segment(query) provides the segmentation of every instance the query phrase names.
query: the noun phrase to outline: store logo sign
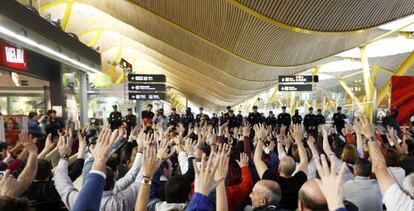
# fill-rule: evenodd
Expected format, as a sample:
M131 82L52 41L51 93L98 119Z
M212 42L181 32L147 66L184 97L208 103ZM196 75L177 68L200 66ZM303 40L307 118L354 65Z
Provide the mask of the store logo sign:
M24 64L25 63L24 56L24 50L22 49L11 47L7 47L6 45L5 49L6 57L6 61L12 63Z
M2 65L13 69L22 70L27 70L27 59L25 50L17 47L6 44L2 44L1 47L1 60Z

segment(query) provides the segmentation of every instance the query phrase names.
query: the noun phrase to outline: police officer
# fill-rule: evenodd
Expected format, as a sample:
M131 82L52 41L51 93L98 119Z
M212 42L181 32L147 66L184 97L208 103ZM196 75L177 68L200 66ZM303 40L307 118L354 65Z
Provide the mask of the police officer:
M317 118L315 114L313 114L313 108L311 107L309 107L309 112L304 118L304 124L305 130L306 130L308 134L315 134L313 133L317 132Z
M273 127L271 128L276 128L277 124L277 119L274 114L273 111L269 111L269 114L267 118L266 119L266 125L270 125Z
M170 115L169 116L168 126L177 126L180 121L180 115L176 113L176 108L172 108L171 111Z
M333 121L334 121L333 125L336 126L337 131L340 133L343 133L341 132L344 127L345 127L345 119L347 118L345 114L341 113L342 107L338 106L337 109L337 113L334 113L333 117Z
M248 115L247 120L250 124L252 126L256 125L254 124L258 124L262 123L262 116L259 112L258 114L258 110L257 106L253 106L253 111Z
M119 128L122 124L122 114L116 109L118 109L117 105L113 105L113 112L111 112L109 117L108 122L110 126L111 130L114 130Z
M127 136L128 138L130 134L132 129L135 127L136 127L137 121L136 116L132 113L132 109L130 108L127 109L128 113L125 117L125 120L127 132Z
M239 125L242 126L243 124L243 120L244 118L242 114L242 111L239 111L237 116L236 116L239 122Z
M302 120L303 120L301 115L299 115L299 110L297 109L295 109L295 113L292 117L293 124L302 124Z
M290 114L286 112L286 106L282 106L282 114L281 112L278 116L278 123L279 125L277 126L281 127L282 124L286 126L288 128L291 124L291 116Z
M143 122L143 124L152 124L152 121L155 115L152 111L153 106L151 105L153 104L148 104L147 107L147 109L142 111L141 114L141 118Z
M227 122L229 117L229 113L231 109L231 106L227 106L226 109L226 113L224 113L221 117L220 125L222 125Z
M210 119L208 115L203 113L203 107L200 107L199 109L200 113L196 115L196 125L199 127L203 126L205 123L210 121Z
M211 120L211 124L214 130L214 132L218 133L216 132L218 132L219 118L218 118L216 113L213 113L212 116Z
M190 123L193 125L194 125L195 119L194 120L194 115L192 114L191 109L192 108L188 107L187 106L185 114L182 117L181 121L186 131L185 130L185 134L187 133L188 127Z
M322 115L322 110L320 109L317 110L317 116L316 114L317 120L317 125L324 124L326 123L326 120L323 114Z
M233 110L230 110L229 112L228 125L229 129L235 128L240 126L238 118L236 117Z

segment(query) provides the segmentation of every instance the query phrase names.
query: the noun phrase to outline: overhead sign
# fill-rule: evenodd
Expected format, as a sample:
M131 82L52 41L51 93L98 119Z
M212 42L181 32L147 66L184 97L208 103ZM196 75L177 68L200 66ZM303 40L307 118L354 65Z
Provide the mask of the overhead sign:
M282 75L280 76L279 77L279 83L304 83L319 82L319 79L317 75L314 76L310 75Z
M121 58L120 63L119 61L119 66L124 70L130 72L132 72L132 64L126 61L125 59Z
M150 82L165 83L166 81L166 76L164 75L159 75L141 74L129 74L128 77L129 82Z
M138 84L128 84L128 90L131 91L141 91L164 92L166 91L166 85L164 84L149 84L142 83Z
M23 49L18 47L3 43L1 43L0 46L0 57L1 65L14 69L19 70L26 71L27 69L27 58L26 51Z
M129 99L132 100L166 100L166 94L164 93L129 93Z
M279 84L279 91L312 91L312 85L310 84Z

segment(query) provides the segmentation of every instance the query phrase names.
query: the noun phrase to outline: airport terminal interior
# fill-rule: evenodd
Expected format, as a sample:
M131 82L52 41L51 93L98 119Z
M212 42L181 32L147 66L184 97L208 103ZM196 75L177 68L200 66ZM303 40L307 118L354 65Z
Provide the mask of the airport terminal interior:
M56 0L0 0L0 211L185 211L385 211L414 211L414 1L409 0Z

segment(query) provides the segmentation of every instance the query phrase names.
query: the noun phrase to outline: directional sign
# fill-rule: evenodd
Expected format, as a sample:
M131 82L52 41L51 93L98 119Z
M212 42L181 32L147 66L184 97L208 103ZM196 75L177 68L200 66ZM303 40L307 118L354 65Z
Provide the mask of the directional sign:
M158 75L140 74L129 74L128 77L129 82L154 82L165 83L166 81L166 76L164 75Z
M318 82L319 80L318 76L306 75L283 75L279 76L279 83L305 83Z
M166 85L164 84L149 84L141 83L139 84L128 84L128 90L131 91L150 91L155 92L153 91L161 92L165 92L166 90Z
M119 63L119 66L124 70L128 72L132 72L132 64L128 62L124 59L122 58Z
M312 85L310 84L293 84L289 85L283 84L279 84L279 91L312 91Z
M132 100L166 100L166 94L164 93L144 93L140 92L142 93L129 93L129 99Z

